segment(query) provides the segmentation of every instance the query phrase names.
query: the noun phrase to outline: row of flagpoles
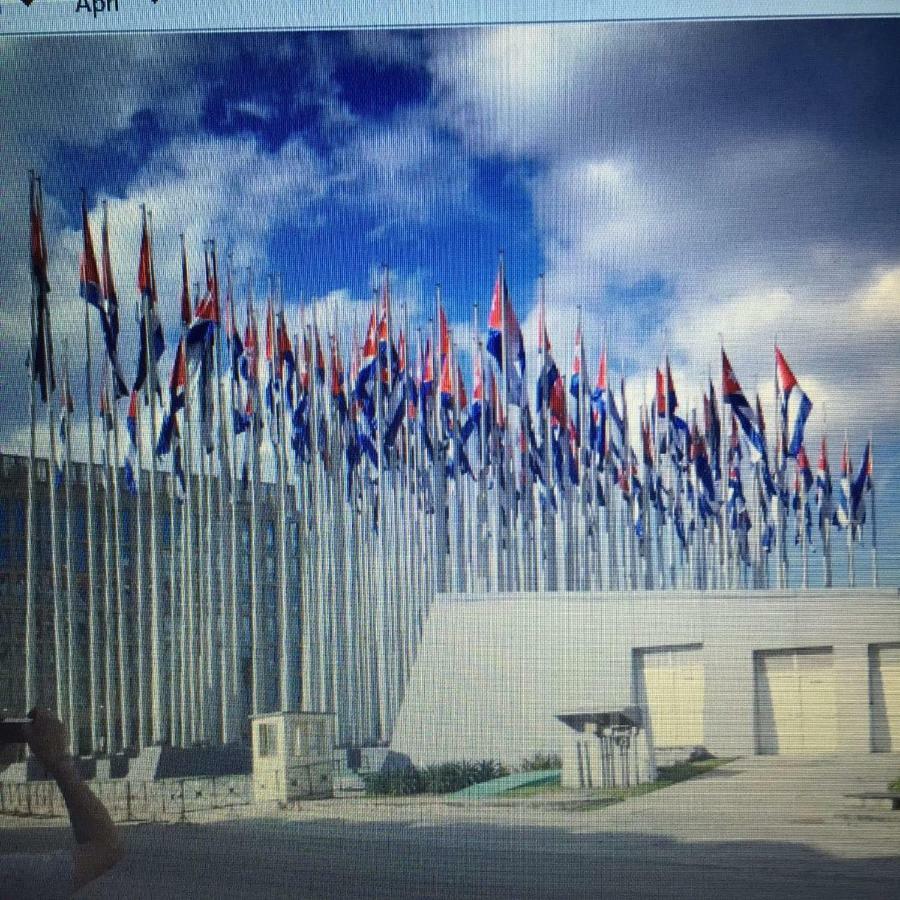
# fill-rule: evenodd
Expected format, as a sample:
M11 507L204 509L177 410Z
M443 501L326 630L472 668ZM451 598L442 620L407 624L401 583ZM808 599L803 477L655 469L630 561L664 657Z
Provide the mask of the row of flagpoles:
M45 406L57 479L50 479L57 703L75 730L74 678L88 668L91 747L234 741L245 716L270 707L265 658L277 655L276 709L334 709L341 741L360 744L389 738L431 599L439 593L652 589L730 590L811 585L811 554L821 557L817 579L831 588L836 535L844 534L847 582L857 583L855 553L869 514L872 582L878 584L871 437L854 474L846 439L835 497L824 437L814 474L803 441L812 405L777 346L775 351L777 423L770 443L759 399L750 405L723 349L721 397L710 380L699 411L681 407L668 361L655 374L655 389L631 418L624 383L612 384L603 346L594 383L589 385L580 320L568 384L554 359L541 298L535 403L529 402L525 347L500 260L483 344L475 307L473 346L457 347L438 292L433 320L411 332L404 310L395 318L387 271L375 293L362 341L353 334L346 367L341 321L317 321L315 307L297 306L293 331L279 281L270 278L261 335L248 275L243 331L236 318L236 274L228 262L222 293L216 246L205 244L205 287L191 293L183 238L179 338L167 386L156 371L165 349L155 275L152 218L144 211L138 262L139 347L130 384L119 360L119 312L104 204L99 265L83 197L80 290L85 302L85 368L89 459L95 461L90 309L99 321L105 360L99 400L104 473L102 523L95 523L94 465L87 480L88 659L77 659L68 577L72 399L67 368L59 396L59 447L51 403L56 387L40 181L31 176L32 360L26 619L26 700L36 699L33 508L37 402ZM118 497L120 477L137 502L137 734L129 734L128 617L122 607ZM263 495L273 509L277 647L267 646L259 530ZM159 522L169 516L169 652L164 651ZM244 692L240 624L245 601L250 611L249 697ZM103 534L105 569L98 573L90 541ZM459 360L464 350L473 360L470 396ZM66 547L58 547L56 515L64 510ZM124 436L119 429L119 401L127 401ZM248 567L246 599L238 577Z

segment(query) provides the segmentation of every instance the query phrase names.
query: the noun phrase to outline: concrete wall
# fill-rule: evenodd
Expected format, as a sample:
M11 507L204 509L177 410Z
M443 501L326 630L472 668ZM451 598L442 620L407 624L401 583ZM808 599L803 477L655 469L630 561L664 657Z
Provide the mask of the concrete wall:
M536 595L446 596L434 603L393 735L391 749L408 755L416 764L491 757L515 764L538 751L561 751L567 730L553 716L564 711L612 709L637 702L633 658L635 649L702 643L705 678L704 736L707 748L717 754L751 754L755 752L753 651L822 646L832 646L838 694L838 749L867 752L870 748L868 645L900 639L900 594L897 590L825 589L802 592L705 593L685 591Z

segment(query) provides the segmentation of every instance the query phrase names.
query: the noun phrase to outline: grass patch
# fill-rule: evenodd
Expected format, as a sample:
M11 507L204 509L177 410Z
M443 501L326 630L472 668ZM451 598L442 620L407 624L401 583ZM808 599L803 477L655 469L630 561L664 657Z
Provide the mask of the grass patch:
M538 798L542 800L555 801L569 808L568 800L573 810L581 811L598 808L629 799L642 796L704 774L736 759L736 757L714 758L693 762L684 762L658 768L656 781L625 788L610 788L590 791L586 798L585 793L562 787L559 782L540 785L528 785L513 789L502 795L504 799L519 799Z

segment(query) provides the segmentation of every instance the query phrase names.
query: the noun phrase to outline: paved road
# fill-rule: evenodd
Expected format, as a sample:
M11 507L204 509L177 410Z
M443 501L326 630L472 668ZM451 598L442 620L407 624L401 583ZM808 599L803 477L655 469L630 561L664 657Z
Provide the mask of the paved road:
M129 854L124 863L85 894L91 897L181 897L424 898L661 897L883 898L900 895L900 813L862 810L842 797L847 792L881 787L900 770L900 754L808 760L741 759L704 777L615 807L575 811L533 801L486 803L331 801L311 804L293 813L177 826L135 826L128 829ZM61 828L36 826L14 832L0 831L10 848L59 845Z

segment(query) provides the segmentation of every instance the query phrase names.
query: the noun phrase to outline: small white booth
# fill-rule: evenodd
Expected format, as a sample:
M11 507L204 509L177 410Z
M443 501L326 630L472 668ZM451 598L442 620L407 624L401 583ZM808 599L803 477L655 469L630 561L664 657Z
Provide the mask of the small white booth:
M295 800L331 797L333 793L334 718L332 713L307 712L280 712L251 716L253 776L253 793L255 801L287 803Z

